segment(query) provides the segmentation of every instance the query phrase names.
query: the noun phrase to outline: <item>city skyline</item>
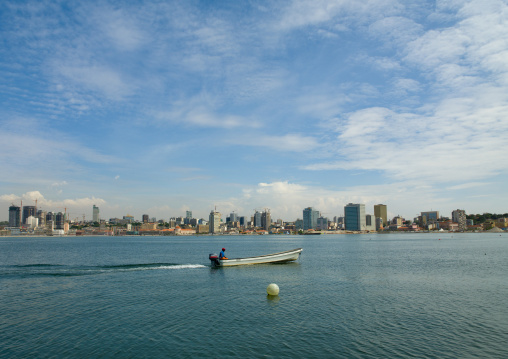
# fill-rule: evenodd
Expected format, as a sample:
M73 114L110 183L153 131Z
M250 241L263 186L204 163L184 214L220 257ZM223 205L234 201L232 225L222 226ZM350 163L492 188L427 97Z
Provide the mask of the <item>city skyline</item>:
M59 212L68 207L73 217L92 217L91 208L98 205L102 219L130 214L138 218L147 213L156 218L184 215L191 209L196 218L208 218L211 210L249 215L256 209L270 208L272 216L287 221L302 217L302 208L314 207L328 217L343 215L347 203L362 203L372 215L374 204L387 203L389 219L397 215L412 219L421 212L437 210L448 216L458 208L470 213L507 213L508 194L503 190L508 179L508 63L505 58L508 50L507 3L493 0L445 3L385 0L362 3L323 0L314 2L296 1L253 2L242 4L227 2L88 2L63 5L55 1L6 1L0 4L0 69L3 81L0 87L0 206L0 220L7 221L10 203L32 205Z
M294 223L301 222L302 229L306 230L324 227L319 223L324 222L345 223L346 227L353 230L374 229L377 225L376 219L380 221L379 226L384 227L392 220L387 218L387 204L375 204L371 213L367 210L364 204L356 204L350 203L344 206L343 214L328 216L315 208L309 207L302 209L302 216L287 220L279 218L271 218L270 208L264 208L262 212L256 209L250 214L241 214L233 211L228 215L222 213L215 208L209 212L208 222L239 222L242 226L251 221L253 226L268 229L271 223L282 221L286 223ZM90 223L97 222L115 223L127 220L131 223L137 222L142 223L167 222L180 220L184 224L191 224L191 220L195 221L194 225L201 220L207 221L206 217L195 218L190 210L186 211L185 215L174 215L164 218L157 218L145 213L139 219L129 214L106 218L100 217L100 208L93 204L92 209L92 220L86 218L86 214L82 213L82 218L74 217L65 207L63 212L43 209L31 205L17 206L13 204L9 208L9 227L19 227L25 225L29 216L36 218L41 215L45 217L58 215L70 222L86 222ZM429 223L435 223L441 220L451 220L458 223L465 221L467 213L461 209L452 210L451 215L444 214L440 215L439 211L423 211L415 218L405 218L398 215L393 217L393 221L403 221Z

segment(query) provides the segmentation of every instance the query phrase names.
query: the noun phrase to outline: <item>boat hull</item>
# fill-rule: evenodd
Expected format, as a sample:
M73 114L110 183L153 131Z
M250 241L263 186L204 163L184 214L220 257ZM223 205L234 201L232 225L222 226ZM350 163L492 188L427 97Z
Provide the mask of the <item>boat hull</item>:
M303 249L301 247L296 249L290 250L288 251L253 257L241 258L230 259L224 260L219 260L219 266L226 267L232 266L247 265L257 264L272 263L282 263L287 262L294 261L298 259Z

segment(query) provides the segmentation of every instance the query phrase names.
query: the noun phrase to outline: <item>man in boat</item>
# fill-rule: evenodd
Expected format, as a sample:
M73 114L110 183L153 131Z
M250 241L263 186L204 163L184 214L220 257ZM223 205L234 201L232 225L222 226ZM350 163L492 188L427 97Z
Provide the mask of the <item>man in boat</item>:
M224 248L222 248L222 250L219 255L219 259L221 260L224 259L228 259L225 255L225 253L226 249Z

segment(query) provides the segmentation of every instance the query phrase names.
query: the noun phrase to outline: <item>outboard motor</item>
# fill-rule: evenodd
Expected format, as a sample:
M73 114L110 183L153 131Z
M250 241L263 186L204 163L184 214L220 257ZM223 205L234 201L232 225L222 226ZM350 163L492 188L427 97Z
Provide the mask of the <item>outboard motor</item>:
M212 266L220 266L220 263L219 258L217 254L209 254L209 258L211 262Z

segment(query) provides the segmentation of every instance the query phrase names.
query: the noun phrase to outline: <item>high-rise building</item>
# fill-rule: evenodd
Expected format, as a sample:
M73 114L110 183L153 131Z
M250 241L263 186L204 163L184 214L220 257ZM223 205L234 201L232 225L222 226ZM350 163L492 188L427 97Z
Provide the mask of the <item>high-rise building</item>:
M216 210L212 210L210 213L209 218L209 232L213 234L214 233L219 233L220 231L221 213L217 212Z
M366 226L365 205L363 204L356 204L350 203L344 207L345 221L345 230L358 231L365 230Z
M193 218L192 211L188 210L186 211L186 215L185 219L186 218L190 219Z
M45 227L46 223L46 212L41 210L37 210L37 217L39 221L39 227Z
M374 230L375 228L375 216L373 216L370 214L366 214L365 218L366 228L368 230Z
M142 223L148 223L149 221L149 215L147 214L143 214L142 217Z
M95 205L93 205L93 222L99 222L100 220L99 214L100 210L99 212L99 207L98 207Z
M261 212L257 211L255 211L254 218L253 223L254 221L254 227L262 227L261 218Z
M463 231L467 230L467 221L466 214L465 210L463 210L457 209L452 212L452 221L456 223L458 223L458 229L459 231Z
M261 217L261 226L264 230L268 231L270 230L271 222L271 216L270 211L266 209L262 214Z
M421 212L421 220L422 224L434 223L437 222L440 217L439 216L439 211L428 211L426 212Z
M231 213L230 214L229 221L232 222L236 222L238 221L238 217L237 213L233 212Z
M63 230L64 228L65 216L62 212L58 212L55 217L55 229L59 229Z
M328 218L324 217L320 217L317 219L317 223L316 228L320 230L328 230L328 222L329 222Z
M305 230L312 229L316 229L317 227L317 221L319 217L319 211L316 210L312 207L308 207L303 210L303 229Z
M55 221L54 220L54 214L52 212L48 212L46 215L46 223L49 222Z
M21 208L17 206L13 205L9 207L9 227L21 227Z
M39 226L39 222L38 218L37 218L33 216L29 216L26 221L26 225L31 228L37 228Z
M378 205L374 205L374 216L377 218L382 218L383 227L387 225L387 206L383 204L376 204Z
M31 216L36 217L36 207L34 206L23 206L23 212L22 223L25 224L27 219Z

